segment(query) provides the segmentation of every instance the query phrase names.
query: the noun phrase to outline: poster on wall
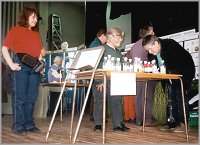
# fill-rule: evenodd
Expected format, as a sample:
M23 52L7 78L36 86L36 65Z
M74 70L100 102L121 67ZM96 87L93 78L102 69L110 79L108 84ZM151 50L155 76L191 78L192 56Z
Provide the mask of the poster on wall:
M189 40L184 42L184 48L190 53L194 53L199 51L199 39L195 39L193 40Z

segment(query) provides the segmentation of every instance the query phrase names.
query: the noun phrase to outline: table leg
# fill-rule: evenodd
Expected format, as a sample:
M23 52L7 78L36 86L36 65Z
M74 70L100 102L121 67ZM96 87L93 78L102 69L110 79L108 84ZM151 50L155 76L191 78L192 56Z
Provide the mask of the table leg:
M77 84L77 80L75 81L74 92L73 98L72 111L71 121L70 134L70 142L72 139L73 125L74 115L75 108L76 94Z
M62 104L63 101L63 94L60 102L60 119L62 123L62 111L63 105L62 107L63 103Z
M105 142L105 127L106 113L106 76L107 75L103 74L104 78L104 83L103 81L104 85L103 88L104 86L103 93L103 145Z
M188 128L186 116L185 103L184 93L183 88L183 83L181 78L179 78L181 85L182 99L182 103L184 115L185 127L186 137L188 141Z
M143 126L142 130L144 133L145 125L145 121L146 113L145 115L146 111L146 98L147 94L146 96L147 89L147 85L148 81L146 81L145 84L145 91L144 100L143 113Z

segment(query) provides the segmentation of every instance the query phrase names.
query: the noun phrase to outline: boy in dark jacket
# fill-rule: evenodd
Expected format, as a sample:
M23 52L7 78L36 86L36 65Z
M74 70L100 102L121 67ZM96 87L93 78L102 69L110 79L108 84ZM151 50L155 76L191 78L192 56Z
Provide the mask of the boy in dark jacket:
M158 37L151 35L149 35L145 37L144 36L142 44L145 49L151 54L155 55L156 56L158 61L160 60L164 60L166 68L166 73L171 74L179 74L183 75L182 79L183 83L185 100L186 115L188 118L188 100L187 91L195 75L195 68L194 63L192 57L188 51L184 49L181 45L174 40L172 39L164 39L156 38ZM172 100L173 114L173 115L175 119L176 129L175 127L174 132L183 132L184 130L184 114L183 110L181 89L179 80L172 80L171 91L170 96Z

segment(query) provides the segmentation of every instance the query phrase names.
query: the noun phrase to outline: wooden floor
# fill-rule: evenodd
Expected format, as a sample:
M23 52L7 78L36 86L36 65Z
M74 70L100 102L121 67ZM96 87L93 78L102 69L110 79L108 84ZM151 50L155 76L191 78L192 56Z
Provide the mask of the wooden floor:
M57 116L55 120L50 133L47 141L45 140L46 136L49 126L51 120L51 116L43 119L41 118L35 118L36 125L41 129L42 133L28 133L24 136L14 134L11 130L12 120L12 115L4 115L2 118L2 143L7 143L12 144L16 143L19 144L23 143L26 144L30 143L39 144L55 143L62 144L70 144L69 136L70 126L71 114L70 113L63 115L63 122L60 121L60 116ZM195 144L199 142L198 128L190 128L189 134L189 138L187 141L185 133L176 133L170 132L160 131L160 126L156 127L145 127L145 132L142 132L142 127L127 123L126 125L131 128L131 132L116 132L112 131L111 119L108 119L108 123L106 123L106 136L105 143L113 144L117 143L121 144L136 143L144 143L149 144L162 143L166 144L173 143L190 143ZM94 123L89 120L89 115L84 115L77 138L76 143L95 143L102 144L102 132L97 132L93 131ZM74 124L74 130L75 130L79 114L80 113L76 113Z

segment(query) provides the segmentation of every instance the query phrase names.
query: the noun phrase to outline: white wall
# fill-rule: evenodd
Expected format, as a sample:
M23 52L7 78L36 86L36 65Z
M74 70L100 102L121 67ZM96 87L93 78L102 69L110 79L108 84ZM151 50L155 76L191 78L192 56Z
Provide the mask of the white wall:
M117 27L121 29L121 30L125 32L125 35L124 40L121 45L120 49L124 49L126 44L130 44L131 42L131 13L125 15L121 15L120 17L113 20L109 19L110 16L111 4L109 1L108 4L106 14L106 21L107 29L108 29L112 27Z
M39 21L39 30L41 38L43 43L43 47L47 50L48 49L48 45L46 41L47 32L48 28L48 22L49 10L49 6L47 2L40 2L39 5L39 11L41 12L40 15L42 17L42 21Z
M75 3L77 2L67 2L62 1L64 2L49 2L49 14L53 13L59 15L61 19L61 21L62 37L63 41L67 41L69 45L69 47L75 47L85 43L85 8L84 3L83 1L83 5L79 5Z

